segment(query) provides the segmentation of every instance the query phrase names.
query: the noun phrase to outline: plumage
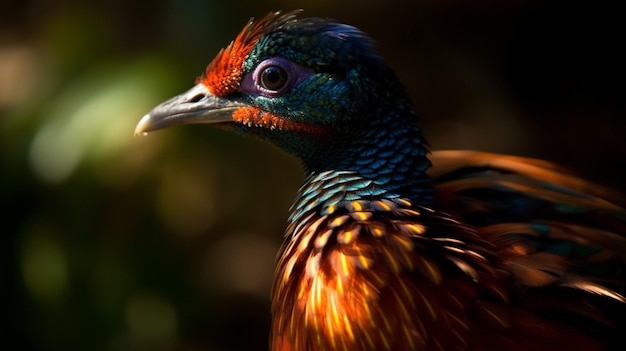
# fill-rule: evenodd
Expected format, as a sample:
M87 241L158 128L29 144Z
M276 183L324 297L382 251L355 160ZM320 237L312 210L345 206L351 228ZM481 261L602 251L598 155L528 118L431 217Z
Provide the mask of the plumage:
M358 29L326 19L297 18L297 12L273 13L257 21L251 20L228 47L219 52L192 89L157 106L138 123L136 135L179 124L202 123L215 124L264 138L302 159L307 176L293 204L283 246L279 253L272 295L271 350L617 350L624 346L622 315L626 310L624 294L626 275L626 212L615 193L583 180L550 163L532 159L470 151L430 152L410 102L400 82L373 49L372 41Z

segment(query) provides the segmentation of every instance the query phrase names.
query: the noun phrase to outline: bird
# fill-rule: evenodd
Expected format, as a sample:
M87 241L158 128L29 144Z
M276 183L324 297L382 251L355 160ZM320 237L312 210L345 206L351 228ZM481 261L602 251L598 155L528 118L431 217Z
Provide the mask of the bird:
M620 194L583 179L564 168L544 160L469 150L432 151L420 126L418 115L400 80L376 50L374 40L356 27L325 18L301 17L300 10L270 13L258 19L252 18L232 42L216 54L191 89L156 106L137 123L136 136L178 125L208 124L265 140L300 158L306 175L291 208L283 243L278 253L271 295L271 327L268 345L271 351L366 350L624 350L626 328L621 320L626 312L626 214Z

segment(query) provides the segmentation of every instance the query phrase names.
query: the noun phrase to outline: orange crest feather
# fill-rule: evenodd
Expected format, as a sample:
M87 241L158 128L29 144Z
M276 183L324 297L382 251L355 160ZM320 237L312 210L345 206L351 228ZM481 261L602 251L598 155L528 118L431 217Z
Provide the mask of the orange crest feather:
M233 92L239 87L243 70L243 63L247 59L250 52L262 36L294 19L296 15L301 10L296 10L284 14L277 12L270 13L261 19L257 21L252 17L236 38L225 48L221 49L217 55L207 67L204 75L196 79L196 83L201 83L205 85L212 94L219 96L225 96Z

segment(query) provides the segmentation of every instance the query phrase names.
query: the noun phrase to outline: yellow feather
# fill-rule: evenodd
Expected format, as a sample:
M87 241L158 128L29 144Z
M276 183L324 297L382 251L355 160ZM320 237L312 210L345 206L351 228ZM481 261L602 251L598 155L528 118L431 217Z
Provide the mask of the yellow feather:
M402 198L397 198L396 201L403 205L407 207L409 207L413 206L411 202L409 200Z
M362 211L363 209L363 207L360 201L352 201L351 204L353 207L355 211Z
M354 342L355 338L351 325L350 321L348 319L347 314L344 314L343 316L343 320L346 332L348 333L348 336L352 342L353 340Z
M336 282L336 290L338 294L344 294L345 290L344 289L344 279L337 277Z
M328 336L334 350L336 347L336 339L335 330L339 328L337 310L336 299L331 297L330 300L330 314L326 316L326 321Z
M392 271L394 274L398 274L400 272L401 268L400 264L399 263L390 250L386 248L382 248L382 251L386 257L387 261L391 267Z
M413 335L412 335L411 331L407 325L403 325L402 329L403 329L406 341L408 344L410 348L410 350L415 350L416 348L414 341L415 336Z
M375 327L376 325L375 321L373 317L372 311L370 310L370 306L369 304L365 304L363 305L367 319L372 327Z
M373 201L372 203L374 206L379 208L385 211L390 211L392 208L390 204L391 203L385 203L387 202L376 200L378 201Z
M350 269L352 268L349 262L348 263L348 258L342 253L335 251L335 255L338 255L337 260L339 264L340 272L344 277L346 277L350 276L352 270ZM338 279L342 279L339 276Z
M371 212L360 211L352 213L353 218L357 220L364 221L365 221L369 219L373 216L373 213Z
M369 334L369 333L365 332L367 333L363 333L363 335L365 338L370 348L370 349L374 350L376 345L375 344L373 340Z
M412 223L404 223L400 225L400 230L411 233L411 234L420 235L424 234L426 230L424 226L418 224Z
M395 244L399 246L402 250L407 251L412 251L414 247L413 241L409 238L405 236L396 234L396 235L391 236L391 238Z
M381 339L381 340L383 343L386 350L390 350L391 348L389 341L386 335L381 331L380 333Z
M385 232L382 227L378 226L374 226L370 227L370 229L371 233L376 237L382 237L385 233Z
M357 235L355 230L345 230L347 231L340 232L337 237L337 241L341 244L343 245L347 245L351 243L356 239Z
M372 265L374 261L374 260L367 257L359 253L357 256L358 262L359 262L359 266L364 269L369 269Z
M405 279L399 278L401 279L397 279L398 283L401 288L401 289L404 294L404 300L409 302L412 308L416 310L416 304L414 300L413 295L408 287L405 282Z
M415 290L416 294L419 296L426 307L433 320L438 320L438 316L432 305L424 295L418 290Z
M411 320L411 316L403 300L395 289L392 289L392 292L396 300L398 307L404 318L404 321L407 322Z
M316 249L320 250L324 248L327 243L329 238L332 233L332 229L329 229L324 232L318 235L314 242L314 245Z
M387 333L391 333L393 332L392 327L385 313L379 313L380 316L385 328L385 330ZM381 336L383 332L381 329Z
M385 278L384 280L375 270L370 270L370 276L372 277L375 282L374 283L378 286L382 286L386 284Z
M285 265L284 272L283 270L282 282L283 284L287 284L287 283L291 277L292 271L293 273L293 268L298 260L298 256L297 255L293 255L288 261Z
M335 228L340 226L344 224L349 218L349 216L345 215L341 216L339 216L331 220L328 224L329 227L331 228Z
M425 276L437 285L440 285L443 280L443 278L439 270L439 269L430 262L430 260L424 257L418 257L420 258L423 265L428 273L429 274Z

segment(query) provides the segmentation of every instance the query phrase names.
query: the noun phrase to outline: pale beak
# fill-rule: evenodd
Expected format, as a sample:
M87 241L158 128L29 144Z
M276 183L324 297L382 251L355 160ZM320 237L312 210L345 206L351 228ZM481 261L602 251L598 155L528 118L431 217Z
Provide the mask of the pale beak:
M176 96L160 104L144 116L140 120L135 129L134 134L139 135L149 132L178 125L193 124L212 124L233 121L232 117L232 113L239 108L247 105L240 101L227 99L213 95L208 90L203 84L198 84L186 92Z

